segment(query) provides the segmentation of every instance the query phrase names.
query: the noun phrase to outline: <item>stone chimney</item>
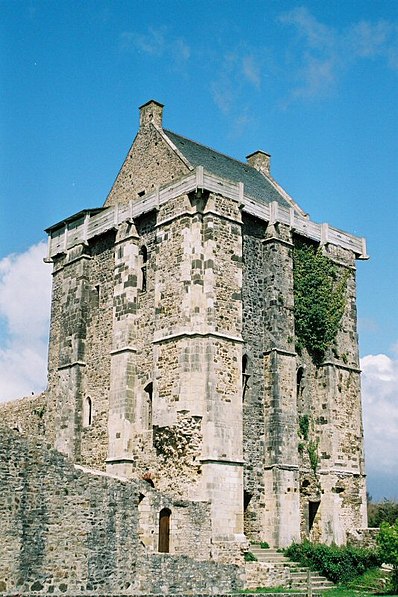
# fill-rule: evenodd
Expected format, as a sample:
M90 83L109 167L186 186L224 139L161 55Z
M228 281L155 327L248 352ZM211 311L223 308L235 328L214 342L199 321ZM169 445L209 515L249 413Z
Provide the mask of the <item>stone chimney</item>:
M140 128L145 127L152 123L159 128L162 128L162 118L164 105L154 100L150 100L144 104L140 108Z
M270 175L270 163L271 155L261 150L256 151L250 154L246 157L248 164L266 175Z

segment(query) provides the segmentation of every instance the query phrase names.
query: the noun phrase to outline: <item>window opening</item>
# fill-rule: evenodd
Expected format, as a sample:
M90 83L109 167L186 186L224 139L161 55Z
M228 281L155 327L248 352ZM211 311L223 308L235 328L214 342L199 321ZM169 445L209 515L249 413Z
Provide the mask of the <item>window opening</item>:
M250 379L250 375L247 371L248 367L248 358L246 354L244 354L242 358L242 401L244 400L248 382L249 377Z
M100 297L100 285L98 284L97 286L96 284L92 290L91 297L92 295L92 307L95 309L99 307Z
M162 553L169 553L170 549L170 521L171 511L167 508L165 508L160 511L159 518L159 536L158 551Z
M318 511L320 505L320 501L309 501L308 506L308 514L309 528L309 532L312 529L316 515Z
M90 397L86 397L85 402L85 406L84 419L83 423L85 427L88 427L92 425L92 401Z
M145 420L146 428L151 430L152 424L153 402L153 383L151 382L144 388L146 401L145 409L146 411L145 416Z
M246 511L253 496L250 492L244 491L244 500L243 498L244 506L244 512Z
M140 250L141 262L141 291L145 292L147 288L147 266L148 254L146 246L142 246Z
M304 375L304 367L300 366L297 371L296 380L296 386L297 398L299 398L302 392L303 386L302 388L302 383Z

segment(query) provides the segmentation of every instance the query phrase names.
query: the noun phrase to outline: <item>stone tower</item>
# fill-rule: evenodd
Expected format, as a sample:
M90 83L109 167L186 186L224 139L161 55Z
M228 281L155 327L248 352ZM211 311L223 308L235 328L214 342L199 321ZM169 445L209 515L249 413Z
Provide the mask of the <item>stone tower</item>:
M236 543L248 538L281 547L305 537L328 542L344 543L347 529L366 526L364 463L356 321L355 260L367 258L364 240L312 221L270 175L270 154L257 150L242 163L163 128L163 105L151 100L140 108L140 128L103 207L85 210L49 228L49 259L53 264L53 292L49 360L48 418L55 446L74 461L122 476L144 479L160 490L186 500L210 502L213 543ZM311 347L300 344L297 334L297 268L293 259L304 246L333 266L333 276L344 297L338 331L320 358L315 359Z

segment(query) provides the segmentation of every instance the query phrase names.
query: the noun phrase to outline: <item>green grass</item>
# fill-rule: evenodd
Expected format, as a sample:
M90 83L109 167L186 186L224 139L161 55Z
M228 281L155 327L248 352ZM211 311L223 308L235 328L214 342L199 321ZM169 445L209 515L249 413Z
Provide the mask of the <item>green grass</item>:
M377 595L379 596L386 595L384 596L395 597L391 594L387 593L381 593L372 591L353 589L341 587L337 587L324 592L321 594L325 597L368 597Z
M248 594L267 593L287 593L285 594L293 593L297 593L297 590L291 589L286 589L286 588L282 586L278 586L276 587L258 587L254 589L244 589L239 592L242 593Z

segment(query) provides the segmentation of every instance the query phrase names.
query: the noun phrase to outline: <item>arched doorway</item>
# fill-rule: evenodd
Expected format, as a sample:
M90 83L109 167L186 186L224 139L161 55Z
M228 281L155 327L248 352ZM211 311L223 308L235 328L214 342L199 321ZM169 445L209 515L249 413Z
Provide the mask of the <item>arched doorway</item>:
M169 553L170 549L170 521L171 511L167 508L165 508L160 511L159 518L159 538L158 551L162 553Z

